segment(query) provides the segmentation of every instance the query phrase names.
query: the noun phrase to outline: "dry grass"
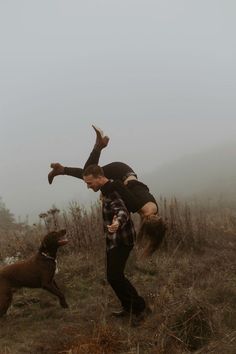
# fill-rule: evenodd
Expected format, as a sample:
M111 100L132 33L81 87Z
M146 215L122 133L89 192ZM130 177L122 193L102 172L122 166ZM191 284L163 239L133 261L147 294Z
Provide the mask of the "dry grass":
M22 234L16 232L1 238L1 259L20 251L25 256L37 249L41 237L47 228L67 226L71 244L59 251L59 272L57 279L70 305L70 310L61 309L55 298L42 290L24 289L15 294L13 305L6 317L0 319L0 353L10 354L33 353L108 354L118 353L123 354L174 354L195 353L234 354L236 345L236 286L235 243L236 227L234 210L201 207L195 204L191 206L179 203L175 200L169 201L161 200L162 215L168 219L169 229L164 243L160 251L147 260L140 260L134 250L129 260L126 271L129 278L150 305L152 312L139 327L132 327L129 319L115 319L110 316L110 310L118 304L111 289L105 281L104 246L101 222L98 205L89 212L72 203L67 213L56 212L53 219L51 215L45 217L51 218L45 227L42 223Z
M110 325L99 325L94 327L93 332L90 336L86 335L80 336L76 339L75 344L71 346L70 350L63 351L60 353L83 354L114 354L121 351L122 349L126 349L122 339L122 334L119 332L115 332L113 327Z

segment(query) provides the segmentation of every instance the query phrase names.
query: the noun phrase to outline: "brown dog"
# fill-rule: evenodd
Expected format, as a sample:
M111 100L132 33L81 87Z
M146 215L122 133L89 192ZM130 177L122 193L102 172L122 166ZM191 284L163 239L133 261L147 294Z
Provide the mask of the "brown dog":
M56 255L58 247L65 245L69 241L65 238L66 230L61 230L59 231L54 231L47 234L44 238L39 249L38 253L27 260L14 263L15 264L7 265L0 269L0 317L6 313L11 303L13 295L13 291L18 288L24 287L33 288L42 288L57 296L62 307L67 308L68 306L64 296L58 287L54 279L53 280L56 268Z

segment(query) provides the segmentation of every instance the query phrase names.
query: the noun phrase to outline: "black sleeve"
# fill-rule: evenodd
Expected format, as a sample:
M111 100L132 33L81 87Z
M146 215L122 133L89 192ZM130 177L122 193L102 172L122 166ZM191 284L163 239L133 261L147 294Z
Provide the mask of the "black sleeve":
M137 212L140 208L140 204L138 200L128 188L119 180L114 180L116 181L110 181L100 188L103 195L108 196L114 191L118 193L125 204L129 212Z
M67 175L75 177L81 179L83 179L83 170L82 168L68 167L64 167L64 175Z
M101 151L94 149L93 149L89 157L84 166L84 168L68 167L64 167L64 174L67 175L75 177L81 179L83 179L83 171L90 165L94 164L98 164L100 156Z

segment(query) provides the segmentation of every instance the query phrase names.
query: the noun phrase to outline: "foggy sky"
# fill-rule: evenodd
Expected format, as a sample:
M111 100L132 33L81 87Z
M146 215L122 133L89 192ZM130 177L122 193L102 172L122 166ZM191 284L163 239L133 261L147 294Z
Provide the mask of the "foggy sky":
M87 190L84 183L71 177L57 177L51 187L46 181L50 163L58 161L67 166L83 166L93 145L95 136L90 124L101 126L111 138L109 146L102 154L101 165L113 161L123 161L129 163L141 176L185 155L236 140L235 97L236 87L235 2L230 0L221 1L213 0L167 0L157 1L141 0L35 1L1 0L0 5L0 124L0 196L16 217L29 215L32 220L55 204L60 208L66 207L69 201L77 199L83 203L89 203L97 197L95 193Z

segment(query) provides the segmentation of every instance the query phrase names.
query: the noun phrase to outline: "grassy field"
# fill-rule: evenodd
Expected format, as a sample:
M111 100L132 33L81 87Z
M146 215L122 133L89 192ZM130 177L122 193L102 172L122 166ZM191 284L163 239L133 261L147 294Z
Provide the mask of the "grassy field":
M0 319L0 353L11 354L30 353L34 354L47 353L94 354L133 353L146 354L163 353L167 354L192 353L236 354L236 265L235 261L236 239L236 225L235 210L224 208L220 205L216 207L180 204L175 200L169 201L161 200L161 213L167 218L169 226L167 237L160 250L149 259L140 259L135 248L127 265L126 274L141 294L145 297L152 311L139 326L134 326L129 318L118 319L111 316L111 310L120 306L105 278L104 243L99 208L96 206L88 213L77 205L71 205L68 211L62 215L57 211L52 210L41 218L46 224L36 225L34 231L30 228L22 234L1 235L1 262L7 256L14 256L19 250L22 258L35 251L46 228L66 226L71 243L58 252L59 271L56 278L70 305L69 309L62 309L54 297L41 289L22 289L15 294L13 303L6 316Z

